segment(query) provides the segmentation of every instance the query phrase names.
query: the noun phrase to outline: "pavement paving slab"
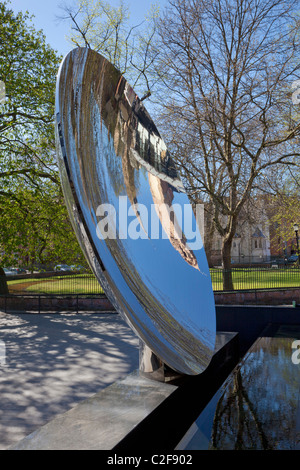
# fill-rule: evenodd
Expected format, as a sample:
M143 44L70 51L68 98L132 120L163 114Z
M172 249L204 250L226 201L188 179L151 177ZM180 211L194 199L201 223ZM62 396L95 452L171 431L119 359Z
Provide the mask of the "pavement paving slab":
M8 313L0 312L0 450L6 450L28 435L55 418L59 414L65 413L82 401L87 399L137 369L139 365L139 339L117 313L58 313L33 314L27 313Z

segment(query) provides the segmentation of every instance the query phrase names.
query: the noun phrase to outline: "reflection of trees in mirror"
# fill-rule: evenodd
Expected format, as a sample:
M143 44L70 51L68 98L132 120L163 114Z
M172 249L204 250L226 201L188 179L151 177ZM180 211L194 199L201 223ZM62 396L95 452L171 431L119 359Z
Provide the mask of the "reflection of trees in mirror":
M189 264L199 269L196 257L187 244L186 236L182 233L172 208L173 192L179 181L173 162L167 155L166 148L150 116L130 86L115 68L102 57L92 51L85 52L81 48L82 60L94 66L84 66L83 83L91 83L93 100L89 97L91 90L87 87L82 87L81 82L77 84L76 106L70 109L70 122L74 135L77 135L76 124L79 120L87 131L77 136L76 144L79 155L83 148L89 148L89 157L80 159L81 184L89 200L111 202L107 200L108 194L107 185L112 185L115 195L120 191L126 190L130 203L140 223L142 229L146 232L139 213L139 198L138 194L141 183L141 177L137 173L145 168L142 162L146 162L149 175L150 187L155 207L159 205L158 215L174 247ZM105 176L97 173L97 157L104 162L108 175L109 180L104 184ZM67 132L65 137L67 148L69 147L69 138ZM171 184L160 179L157 174L162 178L167 177ZM63 102L67 112L66 94ZM142 154L140 158L135 158L142 149ZM97 153L97 147L101 148L101 155ZM71 56L68 67L73 65ZM67 76L71 80L71 75L69 71ZM167 205L171 210L167 211Z
M292 361L292 345L294 338L299 338L299 330L290 326L280 326L276 331L276 335L271 334L260 338L248 352L242 364L235 370L226 383L223 395L219 401L216 409L212 437L213 448L222 449L254 449L261 450L265 449L288 450L294 449L297 439L297 412L299 396L299 367L294 365Z
M263 426L254 405L250 399L248 394L243 384L241 370L236 371L230 390L227 390L219 401L216 409L213 426L211 444L213 449L222 449L226 448L226 444L230 444L230 449L238 450L247 449L254 449L271 450L272 446L267 437L264 431Z

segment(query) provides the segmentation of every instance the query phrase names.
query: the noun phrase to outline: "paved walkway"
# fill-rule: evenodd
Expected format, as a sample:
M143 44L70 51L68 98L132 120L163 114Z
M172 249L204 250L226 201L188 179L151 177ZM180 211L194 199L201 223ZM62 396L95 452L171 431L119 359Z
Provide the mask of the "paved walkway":
M76 404L138 368L138 339L118 314L104 313L94 314L7 314L0 312L0 450L4 450L46 423L57 415L73 408Z

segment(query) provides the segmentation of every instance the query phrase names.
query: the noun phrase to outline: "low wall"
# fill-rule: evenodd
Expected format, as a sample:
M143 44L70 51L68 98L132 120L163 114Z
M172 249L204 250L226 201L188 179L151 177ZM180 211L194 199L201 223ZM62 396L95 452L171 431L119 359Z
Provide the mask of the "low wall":
M216 305L292 305L294 301L298 305L300 302L300 287L298 288L292 288L268 290L251 290L245 291L223 292L214 292L215 301Z
M19 295L10 295L6 296L0 296L0 310L7 312L12 311L59 311L63 310L80 311L114 311L115 309L105 295L95 295L87 298L80 295L65 296L29 295L25 296ZM257 305L268 305L272 306L281 305L285 305L292 306L293 304L300 305L300 288L295 288L272 290L257 290L226 292L215 292L214 295L216 305Z
M44 295L36 296L19 296L10 295L6 296L0 296L0 310L6 312L15 311L38 312L51 311L55 312L64 311L101 311L115 311L109 300L104 296L92 296L88 298L77 296L42 296Z

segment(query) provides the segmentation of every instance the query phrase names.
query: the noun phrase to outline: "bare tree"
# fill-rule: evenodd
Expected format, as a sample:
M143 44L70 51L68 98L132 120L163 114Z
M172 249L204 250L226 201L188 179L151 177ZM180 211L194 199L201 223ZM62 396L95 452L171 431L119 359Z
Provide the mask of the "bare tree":
M151 95L152 83L149 77L149 72L158 53L150 54L150 47L155 35L155 20L159 13L159 8L154 6L145 14L145 18L140 24L131 24L130 19L130 13L128 5L122 0L118 6L113 6L104 0L78 0L70 5L61 5L63 13L58 19L70 22L71 27L70 40L74 46L90 48L100 53L121 71L129 82L140 95L142 100Z
M298 112L291 113L292 83L298 78L299 32L299 1L245 0L169 0L169 6L159 24L159 42L156 47L160 50L158 69L161 82L167 91L162 102L162 120L168 145L181 170L188 192L194 201L208 201L213 209L212 218L215 228L223 238L222 253L224 272L224 289L233 289L231 273L231 247L241 209L268 169L283 165L290 167L299 163L299 138L300 128Z

